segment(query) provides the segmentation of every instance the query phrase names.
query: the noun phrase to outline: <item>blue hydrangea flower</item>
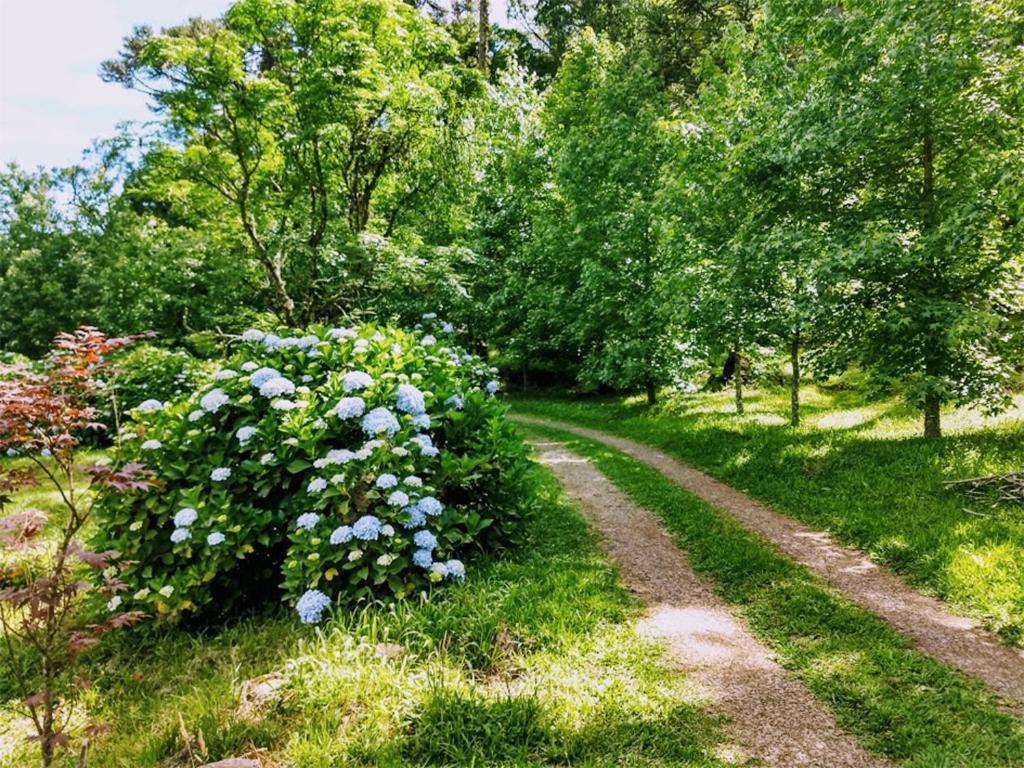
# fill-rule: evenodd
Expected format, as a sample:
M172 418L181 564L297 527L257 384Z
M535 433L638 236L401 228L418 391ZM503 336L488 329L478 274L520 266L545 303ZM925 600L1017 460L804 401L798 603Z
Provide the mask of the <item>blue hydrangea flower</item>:
M426 412L413 417L412 422L414 426L421 430L429 429L431 425L431 418Z
M217 381L225 381L233 379L237 377L238 373L231 369L220 369L213 375L213 379Z
M423 347L431 346L437 343L436 338L432 335L427 334L423 337L420 342Z
M279 348L281 345L282 339L278 335L271 333L265 335L262 341L263 345L269 350L273 350Z
M395 487L398 483L397 477L394 474L386 473L379 476L376 481L376 486L383 490L389 489Z
M299 338L296 344L298 348L305 350L309 349L317 345L320 341L319 337L311 334Z
M259 368L258 363L251 361L247 361L242 363L240 367L243 371L247 373L251 373Z
M352 532L355 537L361 540L368 541L377 539L381 530L381 522L377 517L370 515L364 515L355 522L352 527Z
M387 501L388 505L393 506L404 507L409 504L409 498L407 494L400 490L395 490L388 496Z
M429 435L421 434L412 437L410 441L418 446L422 455L429 457L437 456L439 453L438 449L433 445L432 440Z
M219 388L215 388L203 396L200 401L200 407L205 411L209 413L214 413L229 402L230 398L224 390Z
M310 511L299 516L296 520L296 525L299 529L308 530L312 530L318 523L321 517L316 513Z
M243 342L259 342L263 340L266 334L262 331L257 329L249 329L242 333L241 338Z
M418 549L413 553L412 560L414 564L422 568L430 568L433 563L433 558L431 550L425 549Z
M500 386L498 382L493 380L488 382L485 388L488 393L492 395L496 394Z
M220 482L225 481L231 477L232 471L230 468L224 467L220 467L213 469L210 475L210 479L215 482Z
M423 414L425 410L425 402L423 393L415 386L408 384L400 384L397 391L396 400L396 406L398 410L413 415Z
M174 516L173 521L176 527L182 528L191 526L198 519L198 512L193 508L187 507L179 510Z
M329 329L327 333L329 337L337 341L340 341L345 339L354 337L357 333L352 329L341 327Z
M310 481L307 487L307 493L314 494L320 493L326 489L328 484L326 479L320 477L316 477Z
M324 611L331 603L330 598L321 591L314 589L309 589L299 599L296 604L296 611L302 623L307 624L318 624L322 619L322 615Z
M428 516L437 516L441 514L443 510L443 505L434 496L426 496L419 500L416 505L418 509Z
M361 371L352 371L347 373L342 377L343 391L348 392L356 391L364 389L372 385L374 381L370 375Z
M276 369L268 367L262 367L250 374L249 381L252 386L257 389L267 382L281 376L280 372Z
M363 431L370 436L377 435L383 432L389 437L393 437L400 429L400 425L396 417L391 411L384 407L379 407L372 410L363 418L362 425Z
M442 332L446 334L452 334L454 331L454 327L452 323L448 322L443 322L441 328L442 326Z
M418 505L413 504L402 510L403 515L405 515L405 519L401 521L402 526L407 529L419 528L425 523L426 517L423 511L419 509Z
M224 542L225 538L224 534L216 531L210 533L207 537L207 544L210 546L215 546L220 544Z
M455 410L462 410L464 405L463 401L461 397L457 395L453 395L445 400L445 405L454 409Z
M342 398L335 406L334 409L335 414L341 419L345 419L354 418L360 416L364 413L366 405L364 400L361 397L354 396Z
M175 529L170 536L170 540L174 543L180 543L191 538L191 531L187 528L180 527Z
M427 312L422 315L422 319L428 321L433 320L437 318L437 312Z
M353 532L352 527L345 525L336 528L331 534L330 539L330 543L336 546L350 541L353 537Z
M146 399L135 408L141 413L152 413L161 411L164 409L164 405L161 401L154 399Z
M259 386L260 395L267 398L271 398L285 396L289 396L295 393L295 386L293 382L282 376L269 379Z
M409 487L413 487L417 488L422 487L423 483L422 479L415 475L411 475L404 478L402 482L405 486Z
M445 562L448 578L461 581L465 578L465 567L461 560L452 559Z
M151 439L142 443L140 447L141 450L151 451L154 450L158 450L162 448L162 444L159 440Z
M188 421L192 423L197 422L205 416L205 411L198 409L191 412L188 416Z
M414 543L418 548L431 551L437 547L437 539L429 530L420 530L415 533L413 539Z
M236 431L236 438L240 444L245 445L252 437L256 435L258 431L256 427L250 426L243 426Z

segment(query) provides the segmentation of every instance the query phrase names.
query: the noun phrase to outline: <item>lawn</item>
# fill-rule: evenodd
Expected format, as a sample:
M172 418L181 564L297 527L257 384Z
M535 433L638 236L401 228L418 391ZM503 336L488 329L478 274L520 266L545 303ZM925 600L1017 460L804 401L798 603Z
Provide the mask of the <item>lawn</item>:
M515 404L519 412L576 422L654 445L771 504L777 510L827 531L903 574L910 582L951 602L957 608L981 619L1010 643L1024 644L1024 508L1009 504L991 504L970 500L942 486L944 481L1024 468L1024 400L1018 400L1014 409L994 419L966 410L944 414L945 437L939 442L920 438L920 415L894 400L869 401L855 392L804 387L804 427L787 427L788 391L758 390L748 393L746 415L736 417L730 392L674 395L649 408L638 398L576 398L542 395L520 397Z
M909 768L979 768L1014 767L1024 764L1024 729L983 686L912 649L906 641L870 613L832 591L805 568L778 554L758 537L648 467L615 450L572 435L530 425L529 432L564 441L570 449L586 456L636 503L658 513L695 568L712 579L721 595L742 615L758 637L773 650L780 662L803 682L835 714L837 722L867 748Z
M474 576L463 585L436 591L427 599L337 613L316 630L299 626L292 612L269 608L210 631L146 628L112 636L91 657L83 672L92 683L83 700L90 713L113 726L95 745L89 765L128 768L162 765L201 733L208 760L258 751L265 765L313 768L342 765L406 766L423 765L725 766L729 760L719 757L719 722L708 715L682 673L665 670L660 648L638 640L633 630L640 606L620 588L615 571L601 558L582 520L562 498L551 477L545 477L530 545L508 557L474 563ZM17 719L0 714L0 767L28 765L31 753L20 744ZM265 676L277 689L266 700L240 695L246 681ZM47 504L47 498L29 489L18 503ZM0 681L0 702L12 697L7 681Z

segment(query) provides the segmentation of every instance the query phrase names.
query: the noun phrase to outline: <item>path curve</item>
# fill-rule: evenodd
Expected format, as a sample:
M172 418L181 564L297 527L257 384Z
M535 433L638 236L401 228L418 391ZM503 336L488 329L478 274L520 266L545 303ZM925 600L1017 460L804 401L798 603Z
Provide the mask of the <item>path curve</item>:
M682 667L716 707L732 718L728 730L746 754L765 765L781 768L866 768L888 766L886 760L866 754L801 683L787 676L771 655L732 614L710 584L691 569L685 553L676 546L655 514L634 504L589 462L556 443L534 441L541 461L548 465L592 526L602 535L606 551L619 566L624 580L649 608L639 628L641 634L665 641L672 662Z
M516 421L574 434L614 448L655 469L674 482L767 539L783 553L810 568L830 585L858 604L877 614L893 628L913 641L918 649L984 682L1000 695L1018 702L1024 702L1024 650L1006 646L992 633L981 628L972 619L952 613L941 600L921 594L889 570L871 561L861 552L836 544L826 533L812 529L771 509L741 492L661 451L641 443L570 423L516 414L512 418Z

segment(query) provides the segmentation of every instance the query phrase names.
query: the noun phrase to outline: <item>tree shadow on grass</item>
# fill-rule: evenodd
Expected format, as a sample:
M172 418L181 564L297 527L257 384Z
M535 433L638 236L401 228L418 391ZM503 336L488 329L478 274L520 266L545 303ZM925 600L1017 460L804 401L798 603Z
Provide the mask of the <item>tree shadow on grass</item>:
M477 693L459 693L441 688L433 693L409 722L402 751L406 759L422 765L443 766L526 766L549 765L595 766L726 766L715 755L721 721L709 717L696 705L681 703L656 716L645 715L627 702L603 704L590 713L584 722L574 725L548 709L536 694L504 695L491 699Z

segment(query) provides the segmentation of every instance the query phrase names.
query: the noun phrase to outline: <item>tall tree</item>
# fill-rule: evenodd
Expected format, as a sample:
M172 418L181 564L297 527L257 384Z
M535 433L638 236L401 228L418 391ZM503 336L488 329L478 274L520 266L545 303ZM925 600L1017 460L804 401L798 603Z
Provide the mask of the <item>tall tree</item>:
M455 140L478 79L459 62L453 43L443 28L400 0L239 0L217 21L194 20L159 33L141 27L127 40L121 57L104 63L103 76L151 95L155 109L164 116L169 133L182 145L179 168L182 179L215 192L231 206L252 258L264 268L282 318L291 323L321 314L325 282L360 278L370 264L336 264L330 254L345 240L373 226L377 199L388 187L408 187L407 194L391 194L385 218L393 218L410 206L425 205L432 185L423 177L441 168L437 148ZM409 175L418 177L416 183L402 184Z

